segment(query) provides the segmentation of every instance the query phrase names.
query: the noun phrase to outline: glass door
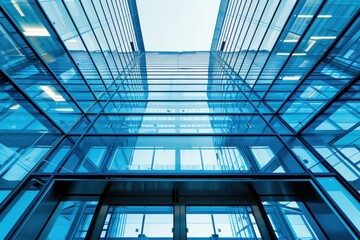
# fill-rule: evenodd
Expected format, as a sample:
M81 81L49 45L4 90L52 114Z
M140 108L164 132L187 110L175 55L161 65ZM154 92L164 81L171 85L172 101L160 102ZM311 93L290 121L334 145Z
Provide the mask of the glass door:
M173 207L167 206L110 206L108 210L101 234L101 239L132 240L130 239L155 240L168 240L173 239Z
M188 240L215 239L261 239L260 233L250 206L188 206L186 209L186 215L187 237Z

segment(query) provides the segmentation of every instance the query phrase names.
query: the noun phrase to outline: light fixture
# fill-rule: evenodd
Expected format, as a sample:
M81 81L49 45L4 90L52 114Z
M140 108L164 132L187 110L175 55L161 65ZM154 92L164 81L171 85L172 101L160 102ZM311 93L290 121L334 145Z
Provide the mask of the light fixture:
M48 86L40 86L41 89L51 98L55 101L58 102L64 102L65 100L57 91Z
M56 108L53 110L60 112L74 112L74 109L70 108Z
M8 109L15 110L16 110L20 108L20 105L18 104L16 104L12 106Z
M311 37L310 38L310 39L315 40L331 40L336 39L336 36L313 36Z
M23 29L26 31L23 32L25 36L50 36L50 33L46 30L48 29L42 28L27 28Z
M299 15L296 17L301 18L311 18L314 16L312 15Z
M306 53L293 53L292 56L306 56Z
M282 80L295 81L299 80L301 77L302 76L284 76L282 79Z
M299 15L296 17L301 18L311 18L314 16L312 15ZM317 18L330 18L333 16L331 15L327 15L323 14L325 15L318 15Z
M321 18L330 18L333 16L331 15L319 15L316 17Z
M287 43L294 42L295 43L299 41L296 39L286 39L282 41L285 42L289 42Z
M277 54L276 52L276 55L283 56L288 56L291 54L289 53L278 52Z
M25 15L22 11L18 4L17 4L16 0L11 0L11 2L21 17L25 17Z

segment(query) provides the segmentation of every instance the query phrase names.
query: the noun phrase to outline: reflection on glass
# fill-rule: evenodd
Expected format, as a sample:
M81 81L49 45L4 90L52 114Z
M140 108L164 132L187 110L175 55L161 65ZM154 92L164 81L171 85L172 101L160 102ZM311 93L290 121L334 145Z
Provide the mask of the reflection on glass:
M297 156L305 167L309 169L311 171L315 173L320 172L328 172L328 171L319 160L319 159L312 154L309 149L304 146L304 145L298 138L294 137L288 137L284 138L290 146L292 150Z
M45 227L45 229L42 234L40 238L47 239L55 239L53 240L62 239L85 239L88 230L97 205L97 201L67 200L69 201L61 201L57 208L57 210L50 221Z
M142 136L134 137L85 137L80 143L74 151L67 159L61 170L63 172L102 173L140 172L151 171L190 172L194 171L207 173L208 171L237 173L288 173L295 172L299 173L304 171L298 162L280 141L275 137L202 137L198 136L188 137L173 136L161 137ZM52 157L61 152L51 155L48 161L55 164L61 160ZM62 151L67 151L65 147Z
M111 206L108 211L101 235L100 239L116 239L120 240L135 239L159 239L168 240L173 239L173 211L172 207L160 206Z
M189 206L186 209L186 214L187 240L206 239L261 239L258 227L250 207L246 206L212 206L207 207L203 206L199 207Z
M14 226L21 216L31 203L38 193L40 191L38 183L39 182L31 181L15 198L5 210L1 213L0 218L0 239L7 239L6 236Z
M322 233L320 232L318 227L306 209L303 203L295 201L263 201L264 206L268 217L270 221L277 238L280 239L302 239L306 240L323 239L324 237Z
M360 204L335 178L318 177L317 179L320 183L325 189L331 197L340 208L352 222L359 231L360 229L360 218L359 220L360 212Z

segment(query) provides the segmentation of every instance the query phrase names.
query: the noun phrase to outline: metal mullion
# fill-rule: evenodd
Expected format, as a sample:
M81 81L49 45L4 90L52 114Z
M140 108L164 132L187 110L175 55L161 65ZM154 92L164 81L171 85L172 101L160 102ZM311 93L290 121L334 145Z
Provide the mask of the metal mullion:
M115 60L115 56L114 58L113 53L112 51L108 40L104 30L97 12L94 4L92 0L90 1L94 10L94 12L96 16L98 22L101 29L107 45L109 48L109 50L111 53L112 58L117 69L118 74L120 74L120 71L118 65L117 67L117 62ZM91 24L86 12L85 8L83 6L82 1L84 0L81 0L80 3L87 18L90 25L91 27ZM97 39L95 31L93 30L94 35L96 39ZM104 52L103 54L105 59L106 59ZM99 46L101 47L100 43ZM93 29L92 26L91 28ZM110 70L110 67L109 68Z
M254 57L251 62L250 65L249 69L248 69L246 74L243 80L246 82L246 80L248 76L251 71L251 69L254 63L259 51L259 49L263 43L266 36L269 30L270 29L274 19L281 4L281 1L279 1L279 2L270 21L268 26L260 43L258 49L255 54ZM274 48L273 48L268 56L266 61L265 62L264 67L266 63L272 52ZM276 41L277 42L278 42L280 37L281 33L280 33ZM241 66L242 66L245 60L245 58L244 58L243 62ZM290 14L286 22L287 22L291 14ZM259 24L257 27L260 25L260 21L259 20ZM256 36L256 32L253 37L254 38L255 34ZM247 55L248 51L247 52L245 56Z
M135 26L133 24L133 20L132 22L133 16L130 10L129 4L130 3L125 0L122 3L124 11L125 12L129 13L126 15L125 16L130 27L131 26L132 26L131 31L132 29L131 33L132 39L136 40L134 41L135 45L140 52L141 50L141 48L138 42L138 40L136 36L135 30ZM138 13L136 14L136 18L139 18Z
M258 113L263 121L266 123L267 127L271 129L274 133L278 139L289 153L295 160L302 170L309 175L311 175L311 171L304 166L302 164L300 160L295 153L293 153L281 136L272 126L266 119L263 114L259 111L258 111L257 107L253 104L252 100L247 97L243 92L239 86L233 78L227 71L228 70L224 69L232 80L238 87L239 89L243 94L247 100L251 105ZM217 57L215 57L215 58L221 66L223 66Z
M185 240L187 239L186 234L187 236L186 217L186 206L183 204L178 203L178 199L175 198L174 200L175 200L173 211L174 218L173 219L173 225L174 229L173 233L174 239L179 240Z
M54 150L63 142L66 137L66 135L62 135L54 144L54 146L50 149L45 154L42 158L42 160L37 163L15 187L3 201L0 205L0 213L2 213L5 208L11 203L21 190L22 189L26 186L26 183L30 182L33 177L34 172L37 172L39 167L42 165L44 159L51 155Z
M127 55L132 52L128 45L129 44L125 44L128 40L130 44L131 38L130 40L129 35L127 30L127 26L125 22L123 21L124 17L122 10L121 12L117 4L117 2L119 1L115 0L115 5L117 6L114 6L114 1L112 0L111 3L112 7L114 10L114 14L117 21L118 28L123 40L124 40L124 47L128 54ZM129 59L131 59L130 56Z
M354 187L340 174L338 174L336 170L334 168L328 161L324 159L322 155L315 150L313 146L302 136L297 136L297 138L319 161L326 168L328 169L333 176L330 175L330 177L336 177L336 178L341 184L356 200L360 201L360 197L358 193ZM318 174L314 174L315 178L320 177L324 177Z
M140 50L139 46L138 45L135 33L135 28L132 23L132 14L131 14L129 6L127 1L121 1L121 0L117 2L118 4L116 5L120 6L120 7L124 13L123 17L124 17L125 20L123 21L126 21L130 32L131 39L133 39L134 47Z
M234 23L235 23L237 19L236 16L238 16L235 12L238 8L238 4L240 4L239 9L240 9L243 1L234 1L232 0L230 4L230 10L229 8L226 12L226 16L228 16L225 26L222 27L222 33L219 39L218 45L222 46L221 45L224 40L225 39L229 40L234 38L229 38L234 35L230 34L233 32L234 27ZM224 49L223 52L225 52L231 44L227 44ZM242 21L241 20L241 18L239 18L238 22ZM217 51L221 54L225 54L219 51ZM238 13L239 11L239 10L237 11ZM232 26L231 28L229 27Z
M235 44L233 52L231 52L231 50L235 41L236 38L237 40L241 33L241 31L238 31L241 21L241 19L246 8L248 1L249 0L244 0L246 1L241 1L238 11L237 10L236 15L239 19L239 20L235 26L234 24L231 28L231 32L226 36L230 36L229 39L231 36L231 43L227 45L225 51L228 50L229 52L229 54L223 59L227 59L225 60L226 62L229 58L231 53L231 59L234 54L235 54L236 50L236 44ZM246 19L247 18L244 18L244 23ZM241 4L244 3L244 5ZM235 32L234 33L234 34L231 33ZM241 13L239 12L241 11ZM250 4L251 6L251 3ZM235 16L235 13L234 14ZM240 13L240 16L239 14Z
M209 137L214 136L235 137L243 136L246 137L257 137L260 135L257 133L245 133L247 134L239 133L233 133L229 134L225 133L186 133L182 134L176 133L162 133L158 134L150 133L152 134L144 133L87 133L83 134L77 133L73 133L75 134L69 134L68 136L78 137L83 135L86 136L119 136L123 137L134 136L145 136L143 137L152 136L180 136L184 137L203 136ZM275 137L278 136L274 133L267 133L265 134L261 134L261 136ZM286 136L294 136L292 135L283 135ZM293 155L291 151L291 155Z
M126 61L127 61L124 55L125 51L123 51L123 49L119 36L118 32L115 26L115 20L112 15L110 10L109 7L107 0L105 1L106 5L105 7L106 7L110 16L105 19L107 20L109 27L110 25L108 18L112 19L111 20L111 24L112 22L113 30L115 31L114 35L116 35L117 41L115 41L114 39L115 46L118 48L119 47L121 51L121 52L117 49L117 51L120 59L120 53L123 58L123 61L125 61L124 65L127 65ZM104 9L104 7L103 3L99 0L99 2L103 9ZM111 33L112 31L112 29L110 28L109 29ZM119 44L116 46L116 42ZM104 10L104 14L106 13ZM125 72L125 67L124 70Z
M358 123L354 125L350 128L348 129L344 132L339 134L330 141L326 143L330 146L331 146L339 140L348 134L355 130L360 126L360 122L358 122ZM355 139L354 141L356 141Z
M234 102L238 103L239 102L243 103L244 102L248 102L245 100L240 100L226 99L206 100L188 100L190 99L184 100L172 100L174 99L168 100L161 100L157 99L151 100L142 100L136 99L138 100L131 100L134 102L213 102L217 103ZM115 102L128 102L128 100L124 100L112 100ZM265 115L274 115L274 113L262 113ZM100 100L97 102L103 102L107 100L105 100ZM247 113L242 113L243 114L247 114ZM257 114L254 112L253 114ZM251 114L253 113L248 113L249 114ZM239 114L241 114L240 112Z
M297 10L298 5L300 1L296 1L293 8L291 12L286 20L286 21L283 28L282 28L280 33L275 42L276 43L278 43L279 42L282 35L286 30L286 26L289 22L289 21L294 14L295 16L295 10ZM260 77L268 63L270 58L273 54L275 49L275 45L271 50L266 60L265 61L264 65L260 71L256 80L254 84L254 87L258 82ZM247 76L247 74L245 78L246 80ZM267 103L266 106L268 106ZM261 100L263 100L262 98Z
M233 20L229 19L232 17L231 14L235 8L234 0L228 0L229 2L225 14L223 25L221 29L221 30L218 42L216 47L215 50L221 45L224 40L225 36L225 34L227 34L229 26L230 25L229 22ZM218 50L217 52L219 52Z
M132 32L130 29L129 21L126 20L128 20L126 12L123 10L122 6L121 1L119 2L118 0L114 2L118 10L119 20L120 21L122 26L123 26L125 37L129 43L130 45L130 42L133 42L135 49L135 45L137 41L135 41L136 39L136 37L134 38L133 34L132 36ZM129 49L128 55L132 56L131 57L131 60L135 55L135 51L132 51L132 50L128 45ZM120 8L119 6L120 4Z
M107 199L110 186L110 182L109 181L106 185L104 190L101 195L94 213L86 235L85 239L100 239L101 234L106 218L109 209L109 205L106 203L106 199Z
M284 106L297 91L307 79L316 69L326 58L331 52L336 45L343 37L349 28L353 26L351 25L356 21L360 14L360 10L358 10L357 14L354 14L353 18L349 21L346 27L342 30L338 36L327 49L326 51L321 57L314 65L305 75L301 81L290 94L281 105L276 112L277 113L281 112L280 111ZM273 85L276 80L280 74L282 72L279 72L272 85ZM268 91L268 93L270 89L269 87ZM266 95L264 95L265 99Z
M312 213L311 209L306 205L306 201L300 196L301 202L297 204L300 210L300 213L302 213L301 218L303 221L306 227L307 228L313 230L311 231L309 230L310 233L313 239L316 239L318 235L319 236L322 238L328 235L327 234L325 230L323 228L320 223L317 219L315 214Z
M235 67L241 54L241 50L243 46L245 41L247 38L247 34L248 34L251 27L252 22L254 21L254 17L258 11L260 1L257 1L257 3L255 7L250 20L249 19L249 24L246 30L243 28L245 26L246 22L246 18L245 19L242 28L241 32L244 30L245 30L245 33L243 40L241 43L239 50L239 52L236 57L234 63L232 67L231 65L232 60L233 58L233 54L228 64L235 72L239 73L241 69L239 67L239 70L235 70ZM252 1L247 12L246 16L247 17L252 6ZM235 46L239 43L239 40L241 35L240 33ZM267 0L266 5L268 2L268 0ZM263 11L264 13L264 10Z
M255 202L251 207L255 221L256 222L262 239L270 240L271 239L278 239L276 235L264 206L263 205L261 200L256 191L252 185L249 185L250 190L252 193Z
M96 115L94 119L92 120L88 126L83 132L84 133L79 134L78 139L73 145L70 151L69 150L63 158L62 161L58 163L58 165L54 171L52 172L57 173L58 173L62 167L68 160L69 158L75 150L86 135L86 134L96 121L98 118L101 112L100 110ZM114 96L117 91L115 89L114 91L107 101L106 101L105 105L109 102L112 96ZM74 135L76 136L75 133ZM80 164L79 162L78 165Z
M115 10L113 9L113 12L115 16L112 16L113 21L115 29L120 36L123 42L124 49L123 51L124 55L127 59L128 62L130 62L133 60L128 56L128 52L125 52L130 50L126 47L127 45L123 35L121 26L123 26L122 24L120 25L117 15ZM110 15L112 14L112 10L111 12L108 0L106 0L106 3L109 9ZM113 4L113 3L111 0L111 4L113 8ZM116 21L116 25L115 24L115 19ZM117 28L116 26L117 25Z
M121 68L120 75L123 70L124 72L125 67L123 63L117 48L117 45L115 39L111 30L111 28L107 18L103 7L100 0L98 0L99 4L101 8L97 11L94 2L94 0L91 0L93 6L97 16L98 16L99 19L99 23L102 29L104 29L102 24L100 21L100 20L99 16L98 11L103 11L102 12L104 16L104 21L105 21L112 40L115 48L115 52L117 53L117 56L120 62L121 66L122 70ZM106 40L107 40L109 36L105 34L105 32L104 30L104 35ZM114 56L114 60L117 65L117 61L115 61L115 57ZM113 56L113 50L111 50L112 54Z
M268 6L269 0L267 0L265 4L259 19L258 23L255 28L254 32L251 38L248 49L247 49L241 64L237 73L239 75L244 63L249 51L249 49L253 41L256 34L256 32L260 24L266 10ZM276 12L280 4L280 1L276 8L275 13L273 14L269 24L265 33L260 42L259 49L261 45L267 32L270 27L272 19L273 19L276 14ZM247 30L247 34L250 28L251 24L250 22L250 24L248 29ZM258 51L258 49L256 52L257 55ZM253 60L253 62L255 58L254 56ZM235 67L236 63L236 61L234 65ZM253 17L252 20L253 22ZM250 66L251 68L251 63Z
M351 233L357 236L360 236L358 228L357 228L343 211L341 207L337 204L333 198L328 192L320 183L317 179L321 177L317 177L317 178L313 180L313 185L315 185L315 190L319 192L319 189L322 195L321 197L326 199L330 204L331 206L341 218L345 223L346 227L351 229ZM357 200L360 201L359 193L355 190L354 192L352 187L351 186L349 190L348 182L345 180L343 180L341 175L337 174L334 176L328 176L334 178L338 181L339 181L340 185L344 187L347 191L349 193Z
M6 93L15 100L17 104L22 105L21 102L24 104L28 103L34 107L39 112L35 112L31 113L29 110L29 114L34 117L34 119L30 125L35 121L41 122L46 128L48 124L49 125L56 128L60 130L55 123L56 122L52 122L51 118L46 115L44 111L43 112L40 108L36 108L37 104L36 103L32 101L30 97L27 97L27 94L21 90L19 90L20 88L13 87L18 85L10 79L1 69L0 71L0 84L3 80L6 84L7 81L17 92L4 90L5 94ZM7 111L8 112L5 112L0 115L0 119L3 120L12 114ZM45 115L45 121L42 119L37 119L36 114ZM25 98L23 99L16 99L16 94L18 94L23 97Z
M20 228L22 224L26 221L29 215L33 210L34 207L39 203L41 198L47 193L50 187L53 183L53 181L50 177L41 187L41 188L37 194L24 211L20 217L12 227L12 228L6 236L10 238L4 238L7 239L14 239L14 234L16 234ZM19 194L20 194L22 190L26 189L27 185L27 184L31 182L31 180L36 179L36 178L29 175L27 181L21 183L21 188L17 191L19 191L14 198ZM40 232L43 230L42 228ZM55 207L54 212L56 209Z
M351 172L359 178L360 178L360 174L357 174L355 169L357 168L356 164L351 161L352 160L348 161L344 160L346 161L340 161L346 165L349 169L350 167L349 171ZM340 157L344 159L348 159L344 153L343 155L343 152L338 147L332 146L331 146ZM357 140L355 140L351 143L353 143Z
M287 58L278 72L274 78L274 79L265 92L261 100L265 100L265 99L273 86L282 72L285 68L292 57L292 55L298 47L302 42L308 32L311 28L313 24L317 17L313 17L310 21L310 22L307 26L298 40L294 47L290 52ZM317 63L315 63L308 73L315 69L316 67L321 61L326 54L330 51L331 47L330 45L326 53L324 53ZM315 13L312 15L316 16L319 14L325 5L326 1L323 1L317 9ZM283 104L277 109L276 114L282 108ZM289 97L293 95L291 93L289 96L283 103L287 102L289 98ZM293 93L295 92L297 88L296 88L291 92ZM301 85L303 81L298 84L299 87ZM307 75L302 79L305 80L307 76ZM336 42L338 41L333 41Z
M105 103L101 109L96 115L92 121L88 126L83 132L84 133L77 135L80 137L79 138L72 147L70 151L64 156L62 160L58 165L54 171L54 173L58 173L59 171L62 167L68 160L71 155L75 150L78 146L84 137L88 135L87 133L92 127L97 120L104 109L110 101L112 98L117 92L117 91L120 87L122 82L126 80L126 76L120 83L118 87L112 92L111 96L107 99ZM143 54L135 61L137 62L132 64L137 64L138 60L139 61ZM76 134L73 135L77 136Z
M96 102L96 95L95 95L82 72L76 63L74 59L67 48L66 47L63 41L58 41L59 43L62 47L71 61L72 65L77 71L81 77L85 84L88 88L94 99ZM36 2L37 5L39 10L45 18L47 22L50 22L50 20L44 10L41 4L38 3L40 2ZM57 39L61 39L60 35L58 33L54 27L50 24L51 26L52 31L57 38Z
M29 48L39 61L42 65L56 82L57 82L60 87L64 92L70 98L71 102L73 102L80 112L80 113L84 114L84 112L80 106L77 102L72 96L53 72L45 62L42 57L36 50L24 35L17 27L15 23L6 12L3 8L1 11L20 38L26 43L28 48Z
M235 45L234 48L233 52L231 52L234 42L237 37L237 34L241 35L241 32L238 32L239 27L242 20L242 18L245 8L246 10L247 2L249 1L245 0L247 1L241 1L241 3L236 14L234 12L234 16L238 17L238 19L237 24L232 26L231 28L231 32L229 33L228 34L230 40L231 38L231 42L226 47L225 51L227 51L228 49L229 55L226 56L226 60L228 60L230 54L233 55L235 51L236 47ZM242 12L239 14L240 10ZM241 4L244 3L244 5ZM234 31L234 35L233 33ZM245 22L245 19L244 20Z
M84 217L86 217L86 211L85 213L86 207L84 201L79 207L76 212L76 214L73 220L73 223L68 230L66 235L66 239L76 239L75 237L76 231L80 224L80 220Z
M103 57L109 72L111 75L114 81L115 81L116 77L114 77L113 73L108 62L108 61L105 56L104 52L98 39L95 32L93 27L88 16L82 3L82 1L79 1L80 5L85 16L87 20L88 24L91 30L90 30L93 34L95 38L95 40L99 47L102 55ZM106 37L105 38L106 40Z
M297 131L298 134L302 134L302 132L308 128L312 123L316 121L318 117L319 117L337 101L338 101L340 97L344 94L357 82L359 77L360 77L360 74L359 74L356 76L351 80L340 90L330 99L328 99L325 105L306 123Z
M128 36L128 40L134 42L132 43L136 43L136 42L136 37L134 38L133 32L130 30L130 26L132 26L129 22L127 17L126 16L126 12L122 6L121 1L115 1L115 3L118 9L119 15L119 16L122 16L123 21L122 22L125 23L121 25L125 25L126 32L127 32L126 36ZM120 15L120 11L122 14L123 15ZM120 8L119 6L120 4ZM121 21L121 17L120 20ZM133 40L131 39L135 39ZM119 10L120 9L122 10Z
M39 172L40 168L45 164L43 163L50 163L48 160L48 158L56 152L56 151L60 146L63 143L67 140L73 142L70 135L62 135L61 137L50 149L33 168L33 170L29 176L31 175L38 174L53 175L54 171L52 172L47 172L45 173Z
M48 114L43 110L29 97L27 93L26 93L8 76L4 73L2 69L0 69L0 76L3 76L18 93L23 97L41 114L48 120L50 124L51 124L63 135L65 135L66 134L64 130L63 130L54 122L52 118L50 118Z
M242 8L241 16L243 16L244 12L246 12L244 17L244 21L242 22L241 27L240 24L236 27L236 31L234 32L238 32L240 33L236 36L234 36L233 42L234 44L234 39L235 41L235 43L233 52L231 54L230 60L227 59L229 59L229 55L226 59L226 62L228 62L230 66L230 64L233 58L236 53L236 47L240 39L240 37L243 31L244 25L246 24L246 20L251 8L253 1L250 1L246 0L245 3L243 10ZM237 59L239 54L240 54L240 50L236 56L236 60ZM260 1L257 1L257 6L259 2ZM249 2L249 5L246 4ZM255 14L255 10L254 13L252 14ZM238 29L240 29L239 32ZM250 27L250 22L249 25ZM245 40L245 37L244 38ZM236 38L236 41L235 39Z
M65 4L65 0L61 0L62 5L63 3L64 9L65 9L67 14L77 33L83 45L86 50L91 61L93 65L95 70L99 76L99 77L103 84L105 88L105 89L109 89L104 81L103 77L100 72L97 66L96 65L94 60L90 53L90 52L86 44L85 43L83 38L77 26L74 21L74 20L71 15L66 3Z

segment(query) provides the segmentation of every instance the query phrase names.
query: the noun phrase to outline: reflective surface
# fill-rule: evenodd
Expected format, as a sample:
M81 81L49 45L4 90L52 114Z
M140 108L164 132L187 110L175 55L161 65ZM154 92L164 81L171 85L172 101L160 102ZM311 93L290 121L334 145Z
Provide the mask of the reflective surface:
M173 215L171 207L137 206L111 206L108 211L101 235L101 239L117 239L121 240L130 239L173 239Z
M320 230L309 214L304 206L301 202L291 201L287 202L283 201L273 201L269 202L263 202L266 211L276 235L277 239L322 239L323 236ZM317 230L315 232L314 228Z
M129 238L202 239L214 238L321 239L343 236L347 239L358 239L360 235L358 220L360 181L359 68L360 0L241 1L221 0L211 52L145 52L136 0L77 1L69 0L3 0L0 7L0 227L0 238L99 239Z
M57 213L53 215L49 223L45 228L40 237L40 238L53 239L85 239L85 237L94 214L97 203L96 201L82 201L77 200L73 201L70 200L66 201L61 201L57 208Z
M85 137L67 158L66 156L74 142L71 138L63 142L61 148L48 158L48 162L40 171L47 172L54 169L59 162L65 162L60 171L66 173L74 172L89 173L111 173L115 174L132 172L136 174L156 171L184 173L188 171L200 173L212 172L255 173L300 173L304 171L288 149L275 137L181 137L129 137L125 138L117 137L96 137Z
M261 239L258 228L250 207L241 206L227 207L218 206L214 207L193 207L191 206L186 208L187 234L187 239L191 240L202 239Z

